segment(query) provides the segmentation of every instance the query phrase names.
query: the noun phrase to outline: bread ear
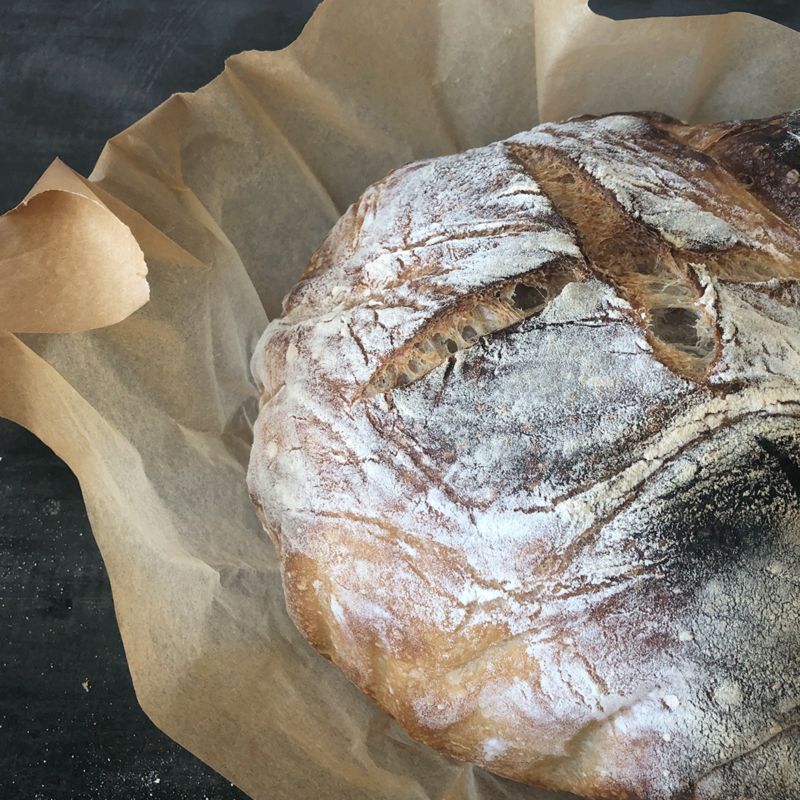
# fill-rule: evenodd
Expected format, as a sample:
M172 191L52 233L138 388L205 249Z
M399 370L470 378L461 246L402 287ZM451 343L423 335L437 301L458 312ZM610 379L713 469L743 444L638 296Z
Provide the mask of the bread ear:
M707 274L728 281L762 281L774 278L800 278L800 241L796 232L749 191L751 185L743 183L701 149L694 149L698 139L680 135L688 127L660 115L621 115L536 129L511 140L510 148L562 216L571 223L591 272L611 285L638 312L636 316L656 356L675 372L695 382L704 381L720 352L720 332L706 294ZM712 153L723 152L734 133L730 131L707 148Z

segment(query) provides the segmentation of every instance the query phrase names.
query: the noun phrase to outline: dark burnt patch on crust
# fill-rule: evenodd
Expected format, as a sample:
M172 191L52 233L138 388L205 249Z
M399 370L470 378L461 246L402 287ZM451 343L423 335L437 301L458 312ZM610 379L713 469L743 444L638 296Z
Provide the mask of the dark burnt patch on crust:
M689 145L705 152L726 169L775 213L793 225L800 225L800 109L768 118L691 127L680 124L670 126L671 133Z
M770 486L774 486L787 483L794 491L798 498L800 498L800 448L794 440L775 441L762 437L756 437L756 445L771 457L773 469L770 473L768 481ZM775 464L780 469L778 474L774 469ZM782 474L783 480L779 479Z
M729 132L709 149L710 154L733 173L778 214L795 225L800 224L800 111L762 122L756 121L742 124L741 128Z
M767 438L757 435L747 437L747 443L735 460L726 465L725 473L707 466L700 467L688 483L673 489L661 497L664 507L656 529L651 535L655 542L669 540L677 545L676 551L684 562L680 570L712 575L733 562L745 560L756 550L763 549L776 534L774 520L784 518L791 512L800 513L800 443L788 437ZM680 571L671 571L672 581L680 580ZM746 496L742 492L743 482L747 483Z

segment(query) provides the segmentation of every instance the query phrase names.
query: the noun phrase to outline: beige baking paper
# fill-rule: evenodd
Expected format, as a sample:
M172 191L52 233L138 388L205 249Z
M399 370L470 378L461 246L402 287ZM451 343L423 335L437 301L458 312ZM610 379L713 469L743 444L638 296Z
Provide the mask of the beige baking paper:
M111 325L124 319L147 302L149 295L144 254L128 228L102 202L92 190L92 186L56 160L40 179L20 205L0 218L0 331L60 333L85 330Z
M111 579L116 611L137 695L146 712L160 728L258 800L530 798L553 797L440 756L412 740L301 640L284 612L278 564L248 502L244 479L256 402L247 367L255 342L283 295L338 216L366 185L403 162L486 143L543 121L588 112L654 109L692 120L761 116L800 106L799 34L750 15L614 22L596 16L576 0L325 0L297 42L281 52L237 54L214 82L193 94L177 95L108 143L88 181L56 162L27 203L0 220L0 332L0 360L0 413L30 428L68 463L80 480L90 519Z

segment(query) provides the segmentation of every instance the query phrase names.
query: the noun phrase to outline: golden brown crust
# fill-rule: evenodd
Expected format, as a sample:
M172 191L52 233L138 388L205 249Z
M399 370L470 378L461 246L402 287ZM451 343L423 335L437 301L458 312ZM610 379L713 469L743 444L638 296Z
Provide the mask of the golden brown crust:
M365 191L335 227L263 336L252 364L262 395L248 482L260 517L281 553L288 611L309 642L416 737L444 752L513 778L594 798L707 799L788 797L799 780L800 635L800 241L795 183L797 115L692 128L658 113L584 118L540 127L484 148L402 167Z

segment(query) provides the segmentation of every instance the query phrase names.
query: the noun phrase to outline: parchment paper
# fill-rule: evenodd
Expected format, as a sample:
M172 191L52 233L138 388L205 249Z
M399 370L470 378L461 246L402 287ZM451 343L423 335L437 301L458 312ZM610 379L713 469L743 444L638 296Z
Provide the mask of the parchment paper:
M751 15L615 22L595 16L577 0L326 0L295 44L277 53L248 52L230 58L221 76L195 94L177 95L108 143L88 181L57 162L42 178L29 202L0 219L0 332L0 361L0 413L33 430L69 464L80 480L94 532L110 575L119 624L139 702L156 725L255 798L395 798L538 798L550 796L452 761L413 741L305 644L286 617L276 557L252 513L243 481L257 402L247 366L257 337L326 231L366 185L402 162L487 143L542 121L586 112L655 109L691 120L768 115L800 105L799 34ZM147 264L150 294L147 300L142 253Z

